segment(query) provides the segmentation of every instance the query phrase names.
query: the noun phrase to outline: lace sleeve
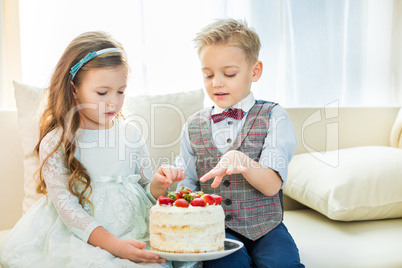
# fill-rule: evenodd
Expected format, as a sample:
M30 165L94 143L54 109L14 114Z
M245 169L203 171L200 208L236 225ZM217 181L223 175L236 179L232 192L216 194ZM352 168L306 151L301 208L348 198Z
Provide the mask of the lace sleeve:
M48 197L56 209L60 217L66 226L76 235L83 240L87 242L92 231L99 226L95 219L86 212L79 203L78 198L71 194L68 188L69 171L65 163L64 151L61 145L53 155L52 154L43 167L43 174L46 184L48 193ZM40 145L40 158L41 164L53 150L58 143L55 137L50 133L45 136Z

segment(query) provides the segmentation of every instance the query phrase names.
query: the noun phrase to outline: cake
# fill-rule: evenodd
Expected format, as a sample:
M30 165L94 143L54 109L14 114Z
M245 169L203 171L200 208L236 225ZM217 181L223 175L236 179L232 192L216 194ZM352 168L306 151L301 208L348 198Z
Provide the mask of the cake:
M156 205L153 206L150 211L150 245L152 249L166 252L183 253L198 253L223 250L224 246L225 233L224 214L223 208L220 204L222 196L205 194L201 191L192 193L190 189L183 187L180 192L172 192L168 193L168 197L160 196Z

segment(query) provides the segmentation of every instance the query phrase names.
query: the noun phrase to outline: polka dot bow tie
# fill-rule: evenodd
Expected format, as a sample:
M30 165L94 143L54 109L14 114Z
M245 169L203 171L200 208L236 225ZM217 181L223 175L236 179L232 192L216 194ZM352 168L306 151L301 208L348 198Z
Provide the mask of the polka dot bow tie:
M225 111L221 113L217 114L211 115L211 118L215 124L221 121L226 118L233 118L239 120L241 120L244 116L245 112L241 109L230 109L232 110Z

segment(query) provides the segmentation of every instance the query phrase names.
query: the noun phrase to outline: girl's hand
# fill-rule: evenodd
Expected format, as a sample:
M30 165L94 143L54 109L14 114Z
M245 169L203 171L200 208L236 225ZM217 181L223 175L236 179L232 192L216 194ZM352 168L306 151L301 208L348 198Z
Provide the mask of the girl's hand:
M163 188L168 189L174 182L178 181L182 181L185 177L185 173L184 173L182 168L178 168L170 165L162 165L157 171L154 176L154 177L157 181Z
M134 262L155 263L164 263L167 261L164 259L159 257L157 254L144 250L146 243L132 239L120 239L118 245L118 249L116 253L117 257L123 258Z
M224 154L216 166L202 177L200 179L201 182L204 182L213 178L216 178L211 185L212 188L215 188L219 186L222 180L225 175L237 174L242 173L247 171L247 168L243 165L246 155L239 151L233 150Z
M151 192L153 196L154 196L156 200L160 195L166 195L167 192L170 186L175 182L182 181L185 177L185 173L184 173L182 168L178 168L173 166L167 165L162 165L155 173L153 178L151 182Z
M146 243L132 239L121 239L108 232L103 226L99 226L93 230L89 237L88 243L94 246L99 247L105 250L118 257L136 262L164 263L166 260L159 257L157 254L144 250Z

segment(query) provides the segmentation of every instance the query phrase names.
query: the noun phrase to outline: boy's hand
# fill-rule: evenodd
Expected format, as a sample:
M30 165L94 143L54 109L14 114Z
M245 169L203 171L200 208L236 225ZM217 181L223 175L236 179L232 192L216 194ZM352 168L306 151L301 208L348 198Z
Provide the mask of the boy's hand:
M242 173L247 171L247 168L243 165L246 155L239 151L233 150L224 154L216 166L202 177L200 179L201 182L204 182L213 178L216 178L211 185L212 188L215 188L219 186L222 180L225 175L237 174Z
M151 182L151 192L153 196L157 199L160 195L166 195L167 192L170 186L175 182L181 181L185 179L185 173L184 173L182 168L178 168L173 166L167 165L162 165L155 173L153 178Z

